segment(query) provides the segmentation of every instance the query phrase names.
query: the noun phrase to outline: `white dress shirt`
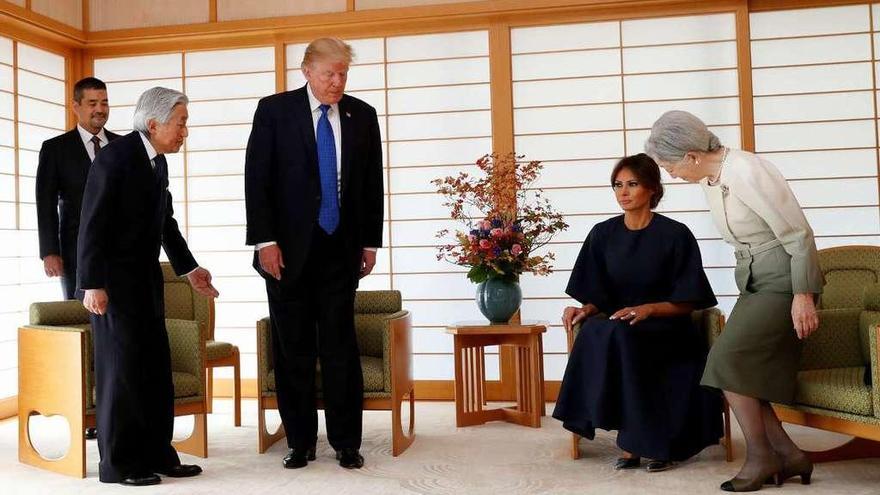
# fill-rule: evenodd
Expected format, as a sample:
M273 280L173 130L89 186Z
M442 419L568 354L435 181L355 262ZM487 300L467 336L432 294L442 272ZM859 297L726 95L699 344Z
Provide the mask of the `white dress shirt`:
M342 177L341 164L341 125L338 104L332 104L327 112L327 117L333 131L336 154L337 178L337 192L341 209L341 181ZM306 89L309 101L312 117L316 140L317 140L317 130L318 122L321 116L320 104L322 104L315 96L311 88L310 84L306 84ZM255 249L259 250L265 247L276 244L275 240L256 244ZM374 247L363 248L374 252L378 249Z
M94 161L95 157L95 150L94 145L91 141L94 135L79 124L77 124L77 129L83 142L88 155L91 161ZM101 149L110 142L109 141L103 128L96 134L99 140Z

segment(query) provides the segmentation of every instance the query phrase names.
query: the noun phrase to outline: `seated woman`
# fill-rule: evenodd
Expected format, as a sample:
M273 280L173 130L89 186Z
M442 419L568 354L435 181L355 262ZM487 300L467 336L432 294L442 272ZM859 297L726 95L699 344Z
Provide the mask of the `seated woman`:
M581 321L582 328L573 345L553 415L566 429L592 440L596 429L618 430L617 444L624 452L614 469L639 468L641 456L651 460L646 467L651 472L667 470L673 462L688 459L709 445L717 444L722 433L720 396L699 386L707 354L706 336L691 322L691 310L709 308L717 303L704 272L697 242L687 226L652 211L664 195L658 165L644 153L622 159L612 171L612 187L624 214L597 224L589 233L578 256L566 292L584 306L566 308L562 317L566 330Z

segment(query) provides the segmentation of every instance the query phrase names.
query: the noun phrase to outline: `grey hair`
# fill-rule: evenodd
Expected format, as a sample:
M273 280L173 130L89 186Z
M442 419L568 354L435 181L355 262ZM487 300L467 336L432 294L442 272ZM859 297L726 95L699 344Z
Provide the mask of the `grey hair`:
M175 106L179 104L188 104L188 97L181 92L176 90L162 87L154 87L147 90L139 97L133 117L133 129L149 135L148 124L149 120L155 120L163 125L168 122Z
M686 111L672 110L665 113L653 124L650 135L645 144L645 152L655 160L676 163L682 160L687 153L692 151L711 152L720 149L722 145L718 137L708 129L704 122L694 115Z

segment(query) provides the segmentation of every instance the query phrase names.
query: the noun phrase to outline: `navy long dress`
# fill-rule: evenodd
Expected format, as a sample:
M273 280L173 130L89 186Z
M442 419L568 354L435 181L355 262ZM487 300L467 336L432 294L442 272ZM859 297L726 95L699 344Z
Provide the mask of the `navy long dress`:
M573 345L553 415L566 429L590 439L595 437L595 428L618 430L617 443L621 449L646 458L673 461L685 460L709 445L717 444L722 432L720 395L699 385L707 354L706 338L693 324L690 315L674 317L652 317L630 326L629 322L597 316L586 319ZM686 225L655 213L647 228L634 231L625 226L622 215L596 225L585 240L571 276L566 292L581 303L593 303L607 316L624 307L658 302L689 303L699 310L717 304L703 269L698 244Z

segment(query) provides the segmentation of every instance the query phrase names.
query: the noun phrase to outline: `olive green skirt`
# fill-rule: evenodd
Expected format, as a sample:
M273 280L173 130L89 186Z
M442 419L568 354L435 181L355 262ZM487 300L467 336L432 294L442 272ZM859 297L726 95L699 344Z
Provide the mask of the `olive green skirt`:
M777 403L790 404L794 401L796 378L803 344L797 337L791 316L792 292L790 257L780 245L756 254L737 252L736 281L740 294L720 336L711 347L701 383L703 385Z

